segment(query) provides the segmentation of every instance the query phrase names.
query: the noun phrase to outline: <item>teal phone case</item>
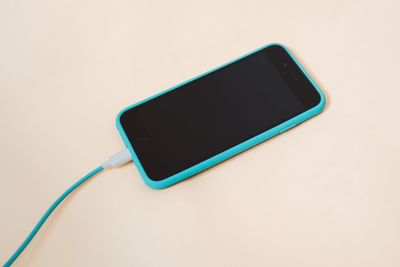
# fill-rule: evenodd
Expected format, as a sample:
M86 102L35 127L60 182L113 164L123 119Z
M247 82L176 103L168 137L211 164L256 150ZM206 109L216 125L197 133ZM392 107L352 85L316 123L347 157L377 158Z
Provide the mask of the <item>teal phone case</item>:
M150 187L156 189L163 189L198 173L249 148L250 148L272 137L289 129L321 112L325 104L325 98L321 90L308 74L289 50L282 44L273 43L264 46L243 56L229 62L225 64L173 87L139 102L122 110L118 115L116 121L117 127L124 143L131 153L133 161L137 167L145 183ZM285 49L319 93L321 100L318 105L277 126L235 146L216 155L200 163L160 181L151 180L147 175L142 166L133 148L128 139L120 121L121 114L130 109L141 104L177 88L183 85L210 73L216 70L272 45L279 45Z

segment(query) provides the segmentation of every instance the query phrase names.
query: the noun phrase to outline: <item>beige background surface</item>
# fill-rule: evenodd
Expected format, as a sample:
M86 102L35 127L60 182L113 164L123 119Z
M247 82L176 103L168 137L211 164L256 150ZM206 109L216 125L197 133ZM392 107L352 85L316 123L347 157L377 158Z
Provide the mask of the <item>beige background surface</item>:
M123 108L271 42L283 42L293 51L325 92L329 103L321 115L279 136L167 190L157 191L146 187L133 164L100 174L72 195L54 214L15 264L21 266L339 266L400 266L400 223L399 118L400 6L398 1L200 1L99 1L95 0L29 1L1 0L0 5L0 217L0 262L4 263L20 244L49 205L71 184L123 146L115 126L115 116Z

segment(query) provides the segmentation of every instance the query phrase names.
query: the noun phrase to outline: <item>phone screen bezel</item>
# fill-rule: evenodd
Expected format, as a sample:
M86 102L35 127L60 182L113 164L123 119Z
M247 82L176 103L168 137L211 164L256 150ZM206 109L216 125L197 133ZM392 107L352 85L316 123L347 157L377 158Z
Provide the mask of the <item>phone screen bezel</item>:
M267 47L259 52L265 53L276 69L283 80L285 81L289 88L306 108L309 109L317 105L321 100L320 95L309 79L287 51L282 46L278 45L273 45Z

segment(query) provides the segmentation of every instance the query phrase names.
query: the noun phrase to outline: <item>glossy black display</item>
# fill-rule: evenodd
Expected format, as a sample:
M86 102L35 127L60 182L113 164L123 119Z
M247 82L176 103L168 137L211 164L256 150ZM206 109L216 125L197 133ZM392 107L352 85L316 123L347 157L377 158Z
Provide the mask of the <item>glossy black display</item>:
M315 106L320 102L320 95L282 46L274 45L263 49L163 94L126 111L120 116L120 122L148 177L156 181L162 180L197 164L270 129Z

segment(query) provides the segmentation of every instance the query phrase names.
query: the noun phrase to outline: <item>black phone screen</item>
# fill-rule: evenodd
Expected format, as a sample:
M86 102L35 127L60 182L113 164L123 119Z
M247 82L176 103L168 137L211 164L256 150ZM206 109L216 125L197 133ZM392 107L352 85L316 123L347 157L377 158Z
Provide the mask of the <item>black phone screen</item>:
M125 111L120 117L120 122L148 177L153 180L158 181L180 172L260 134L317 105L320 101L320 96L311 83L284 48L279 45L271 45L214 71L182 85L161 95Z

